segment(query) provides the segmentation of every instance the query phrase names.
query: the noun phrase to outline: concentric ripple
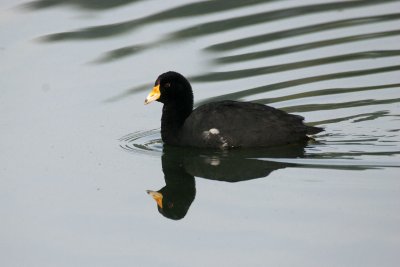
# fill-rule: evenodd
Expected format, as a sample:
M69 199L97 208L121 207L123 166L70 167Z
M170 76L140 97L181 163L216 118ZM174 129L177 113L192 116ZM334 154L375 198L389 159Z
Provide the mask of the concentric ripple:
M124 136L119 139L120 143L120 147L127 151L137 153L141 153L149 155L160 156L162 153L163 148L163 144L161 138L160 129L151 129L153 130L141 131L135 132Z

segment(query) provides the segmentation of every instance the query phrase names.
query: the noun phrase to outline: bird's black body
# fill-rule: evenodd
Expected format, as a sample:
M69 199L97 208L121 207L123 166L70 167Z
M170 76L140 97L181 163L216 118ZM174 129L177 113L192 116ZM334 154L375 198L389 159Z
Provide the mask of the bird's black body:
M280 110L260 104L247 102L227 101L221 101L203 105L193 111L184 123L180 133L182 145L188 146L190 145L198 147L219 147L223 148L238 147L263 147L287 144L301 141L308 140L307 134L311 134L318 132L319 128L306 126L302 122L304 118L296 115L292 115Z
M168 72L159 76L155 85L159 91L158 98L148 96L145 103L157 100L164 104L161 122L161 133L163 142L170 145L218 148L225 149L239 147L266 147L307 141L309 135L321 132L322 128L304 125L302 116L289 114L283 111L261 104L248 102L226 101L213 102L201 106L192 111L193 107L193 94L189 82L181 75L175 72Z

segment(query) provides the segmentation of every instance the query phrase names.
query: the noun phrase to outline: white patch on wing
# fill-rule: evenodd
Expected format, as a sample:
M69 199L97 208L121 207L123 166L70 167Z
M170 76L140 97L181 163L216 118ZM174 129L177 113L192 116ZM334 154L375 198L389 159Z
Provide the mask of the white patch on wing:
M221 132L216 128L212 128L207 131L203 131L202 135L204 139L208 139L207 140L211 138L213 134L214 135L217 135Z
M220 133L220 131L216 128L211 128L209 131L210 134L216 135Z
M207 141L207 142L211 141L215 142L220 143L219 147L222 149L226 149L230 147L228 140L223 136L221 135L219 130L216 128L212 128L207 131L203 131L202 134L203 139ZM212 163L211 165L213 165Z

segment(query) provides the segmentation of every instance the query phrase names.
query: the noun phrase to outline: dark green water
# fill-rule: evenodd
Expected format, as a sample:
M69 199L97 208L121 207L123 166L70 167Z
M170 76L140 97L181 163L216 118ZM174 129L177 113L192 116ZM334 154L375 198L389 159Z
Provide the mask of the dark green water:
M398 177L400 162L400 1L316 1L241 1L237 0L193 1L112 1L96 0L72 1L52 0L18 1L3 0L0 4L0 200L0 257L2 266L360 266L397 266L400 259L398 252L400 245L400 181ZM181 71L193 84L196 105L222 99L252 101L270 105L305 117L308 123L326 128L313 141L303 146L225 151L210 151L164 147L160 139L161 106L158 102L144 107L143 101L158 75L169 70ZM160 191L164 194L163 209L159 208L145 190Z

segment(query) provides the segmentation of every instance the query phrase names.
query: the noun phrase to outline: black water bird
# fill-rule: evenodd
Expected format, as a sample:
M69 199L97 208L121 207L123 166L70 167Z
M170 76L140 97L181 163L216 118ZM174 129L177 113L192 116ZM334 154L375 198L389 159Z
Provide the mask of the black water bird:
M248 102L228 101L221 101L204 104L193 110L193 94L191 86L187 79L177 72L170 71L160 75L157 79L153 88L145 100L145 105L156 100L164 104L161 121L161 134L164 144L179 146L205 147L226 149L240 147L267 147L294 143L305 142L309 139L308 135L320 133L324 128L308 126L303 123L304 117L297 115L289 114L283 111L261 104Z

